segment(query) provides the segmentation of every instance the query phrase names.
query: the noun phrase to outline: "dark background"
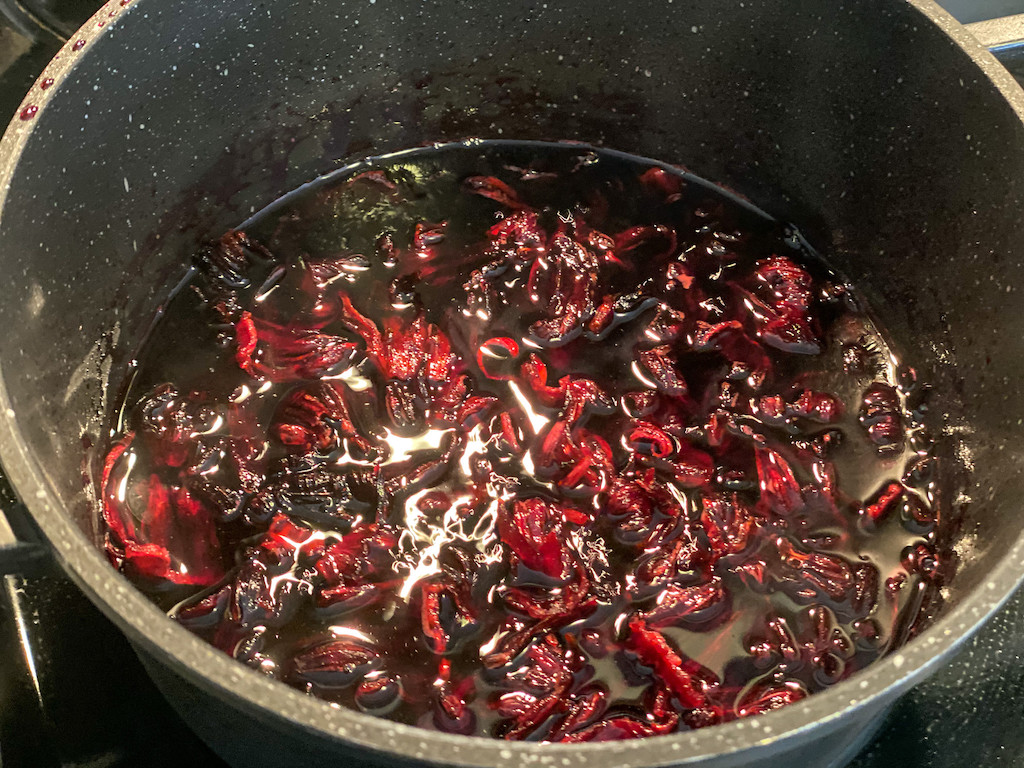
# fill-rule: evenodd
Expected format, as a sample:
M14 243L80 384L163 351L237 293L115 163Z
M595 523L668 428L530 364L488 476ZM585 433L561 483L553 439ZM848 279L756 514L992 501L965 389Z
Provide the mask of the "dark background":
M0 768L117 768L189 766L196 768L226 768L180 722L154 689L121 636L52 564L44 562L22 575L4 577L0 598ZM1024 610L1023 591L1008 604L951 665L904 697L896 706L876 740L852 763L851 768L983 768L1024 765ZM46 62L100 4L94 0L0 0L0 125L5 124ZM1024 0L948 0L943 4L965 23L1024 11ZM1024 49L1003 49L997 56L1024 83ZM0 505L13 501L10 491L0 483Z

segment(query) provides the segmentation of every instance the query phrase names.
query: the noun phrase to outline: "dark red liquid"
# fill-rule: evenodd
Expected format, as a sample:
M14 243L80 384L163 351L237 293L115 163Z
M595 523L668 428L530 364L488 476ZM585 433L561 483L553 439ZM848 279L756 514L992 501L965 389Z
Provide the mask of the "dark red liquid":
M192 289L178 292L140 352L104 472L104 510L111 561L190 630L252 667L329 701L423 727L513 739L585 741L662 734L765 712L834 684L908 639L945 576L934 450L920 424L920 387L863 311L858 297L792 231L731 195L689 175L629 156L571 145L471 142L384 157L322 180L271 207L197 256Z

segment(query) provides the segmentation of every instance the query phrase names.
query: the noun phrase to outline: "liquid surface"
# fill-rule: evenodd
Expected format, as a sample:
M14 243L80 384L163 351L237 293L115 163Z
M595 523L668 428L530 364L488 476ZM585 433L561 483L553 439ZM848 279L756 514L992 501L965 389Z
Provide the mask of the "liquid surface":
M945 514L935 504L936 462L919 420L920 387L864 312L860 300L793 231L730 194L680 171L625 155L573 145L472 141L402 153L338 172L282 200L199 254L190 287L174 296L144 346L115 422L101 489L110 560L184 626L247 665L336 704L428 728L511 739L582 741L639 737L699 727L772 710L834 684L905 641L949 574L936 546Z

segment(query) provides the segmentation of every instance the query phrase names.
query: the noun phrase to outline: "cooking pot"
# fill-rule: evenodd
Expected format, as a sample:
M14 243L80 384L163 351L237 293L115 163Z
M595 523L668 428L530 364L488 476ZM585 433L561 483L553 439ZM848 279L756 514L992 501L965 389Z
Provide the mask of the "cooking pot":
M981 46L930 0L862 0L844 4L819 0L645 0L625 6L607 0L527 2L388 0L112 0L65 46L27 97L0 144L0 271L6 282L0 317L0 458L28 512L14 527L37 531L88 596L126 633L161 689L200 736L235 766L283 766L313 764L520 766L824 766L841 764L860 747L897 697L943 663L1010 594L1024 575L1024 479L1021 472L1024 254L1024 93ZM327 705L244 668L174 624L109 566L100 550L91 475L108 412L143 333L199 241L218 234L298 185L365 155L472 137L580 140L674 163L740 191L778 218L796 223L863 292L894 340L933 389L932 420L971 471L968 485L947 503L960 520L955 551L959 566L938 618L903 648L827 691L767 715L673 736L595 745L515 744L421 730Z

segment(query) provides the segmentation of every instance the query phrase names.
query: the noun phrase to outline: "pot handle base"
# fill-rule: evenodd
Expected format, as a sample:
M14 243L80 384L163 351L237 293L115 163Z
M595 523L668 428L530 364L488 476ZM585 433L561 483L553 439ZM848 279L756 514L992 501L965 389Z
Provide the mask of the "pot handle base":
M17 498L0 468L0 576L12 574L35 575L45 568L50 558L50 551L41 533L32 520L26 508Z
M21 541L15 535L5 515L0 514L0 576L11 574L31 575L42 570L49 558L49 550L44 544Z

